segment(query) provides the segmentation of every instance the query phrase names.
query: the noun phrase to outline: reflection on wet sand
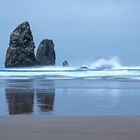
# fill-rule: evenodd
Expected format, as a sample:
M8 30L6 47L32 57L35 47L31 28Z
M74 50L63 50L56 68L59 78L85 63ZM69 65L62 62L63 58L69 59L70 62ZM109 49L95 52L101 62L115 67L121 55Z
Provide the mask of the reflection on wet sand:
M34 112L33 111L34 97L34 90L32 89L8 89L8 88L4 91L6 91L6 97L8 104L9 109L9 113L10 115L15 114L30 113Z
M53 110L54 102L55 93L55 89L38 89L36 90L37 96L38 106L40 107L40 111L42 112L46 112L51 111Z
M8 86L5 90L6 94L6 98L8 106L10 116L11 115L18 114L22 114L33 113L34 111L34 107L36 102L38 107L38 108L40 112L48 112L53 110L55 94L55 89L52 83L54 82L52 81L47 81L47 82L52 84L52 87L50 88L46 88L48 87L41 89L37 88L33 88L32 81L24 81L24 84L18 83L16 84L18 85L16 89L16 87L11 88L12 83L15 82L10 80L8 84ZM21 85L25 87L18 86ZM37 101L34 100L36 99Z

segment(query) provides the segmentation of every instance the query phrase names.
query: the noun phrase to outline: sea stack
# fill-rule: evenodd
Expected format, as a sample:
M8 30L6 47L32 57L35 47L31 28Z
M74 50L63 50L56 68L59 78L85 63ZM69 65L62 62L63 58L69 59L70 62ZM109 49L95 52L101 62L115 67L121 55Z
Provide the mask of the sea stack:
M29 23L26 21L21 24L11 33L10 37L10 41L9 46L7 50L5 61L5 67L21 67L32 66L36 65L36 61L34 53L35 46L33 40L33 38Z
M54 48L54 44L52 40L46 39L45 39L42 41L41 42L38 48L36 55L37 64L39 65L46 66L51 66L55 65L56 56Z
M67 60L66 60L61 64L65 67L69 67L69 64Z

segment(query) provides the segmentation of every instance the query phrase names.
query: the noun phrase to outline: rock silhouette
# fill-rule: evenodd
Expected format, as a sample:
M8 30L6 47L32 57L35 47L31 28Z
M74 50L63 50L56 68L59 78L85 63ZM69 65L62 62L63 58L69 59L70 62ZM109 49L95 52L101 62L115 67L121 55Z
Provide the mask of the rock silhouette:
M36 61L34 53L35 45L33 41L33 38L29 23L28 22L24 22L18 26L11 34L10 37L10 41L9 46L7 50L5 61L5 67L19 67L32 66L36 64Z
M69 65L68 61L66 60L61 64L65 67L68 67Z
M55 61L56 57L54 48L54 44L52 40L46 39L45 39L42 41L41 42L38 48L36 55L37 64L40 65L48 66L53 65L55 65Z

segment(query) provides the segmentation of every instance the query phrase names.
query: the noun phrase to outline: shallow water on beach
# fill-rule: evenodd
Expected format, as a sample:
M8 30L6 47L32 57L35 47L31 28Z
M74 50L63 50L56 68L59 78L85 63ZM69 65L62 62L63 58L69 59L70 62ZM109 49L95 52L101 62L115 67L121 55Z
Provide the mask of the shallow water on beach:
M51 116L51 115L55 116L68 115L140 115L140 80L130 80L98 79L45 79L41 77L34 79L0 79L0 116L7 115L25 114L34 115L47 115Z

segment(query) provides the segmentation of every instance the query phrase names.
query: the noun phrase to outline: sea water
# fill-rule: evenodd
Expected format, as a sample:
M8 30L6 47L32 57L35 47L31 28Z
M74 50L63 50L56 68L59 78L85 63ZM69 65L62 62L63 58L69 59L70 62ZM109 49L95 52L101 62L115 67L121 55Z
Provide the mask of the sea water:
M43 67L21 68L0 68L0 116L7 115L16 115L20 114L57 116L66 115L140 115L140 67L126 67L116 64L111 61L107 62L103 60L100 60L100 65L94 64L89 66L75 67Z

